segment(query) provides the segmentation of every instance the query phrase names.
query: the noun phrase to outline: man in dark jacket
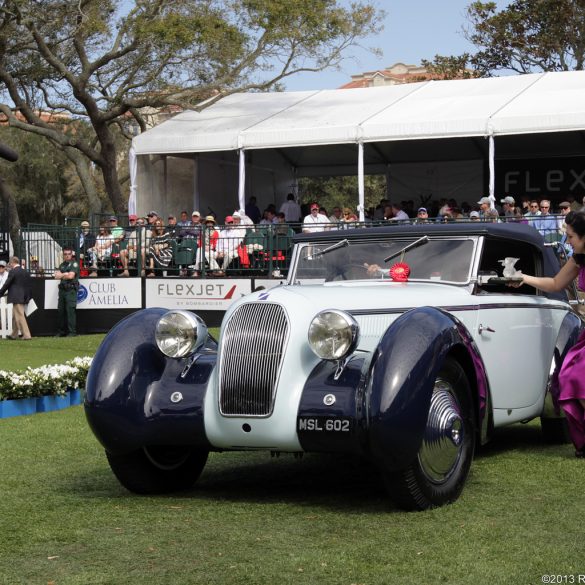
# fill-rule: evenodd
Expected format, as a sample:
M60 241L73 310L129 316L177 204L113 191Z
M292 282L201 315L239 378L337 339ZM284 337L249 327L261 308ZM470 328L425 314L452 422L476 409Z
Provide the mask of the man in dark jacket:
M26 305L32 297L32 281L30 275L25 269L21 267L19 258L13 256L8 264L11 268L5 283L0 289L0 298L7 292L7 302L13 304L12 332L9 338L14 340L19 339L19 331L21 332L23 340L30 340L31 336L25 314L25 309Z

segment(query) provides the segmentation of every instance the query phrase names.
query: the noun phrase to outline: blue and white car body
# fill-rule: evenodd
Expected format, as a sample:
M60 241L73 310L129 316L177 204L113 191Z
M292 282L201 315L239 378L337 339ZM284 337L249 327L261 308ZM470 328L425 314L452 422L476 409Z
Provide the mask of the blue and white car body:
M113 328L98 351L88 378L85 407L89 423L105 449L115 475L130 490L145 493L187 488L196 480L210 451L263 450L274 452L337 452L363 455L379 467L392 498L404 508L425 509L455 500L464 486L476 443L488 441L493 428L541 417L544 431L553 438L561 437L564 423L556 402L556 376L563 358L583 327L566 294L544 294L528 287L513 288L500 278L502 259L511 256L521 258L515 267L531 274L554 275L560 266L555 254L529 225L467 224L396 226L298 235L286 284L252 293L233 303L225 315L217 345L199 318L182 311L151 309L134 314ZM388 270L397 262L407 263L411 272L407 282L393 281Z

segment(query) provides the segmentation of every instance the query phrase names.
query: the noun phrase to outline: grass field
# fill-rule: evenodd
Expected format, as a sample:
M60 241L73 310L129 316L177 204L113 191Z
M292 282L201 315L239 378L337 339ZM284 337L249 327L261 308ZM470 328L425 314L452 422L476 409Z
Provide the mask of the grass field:
M501 431L477 457L462 497L453 505L423 513L405 513L395 509L386 497L375 471L349 458L309 455L298 461L291 456L272 458L266 453L213 453L196 487L186 494L166 497L137 497L122 489L110 471L102 450L87 426L81 406L62 411L0 421L0 583L33 585L218 584L372 585L457 583L474 584L507 584L542 583L542 575L573 575L575 584L585 572L583 526L583 487L585 483L585 461L573 458L571 446L547 446L541 442L539 424L519 425ZM2 342L0 349L3 361L7 346L24 348L24 342ZM82 337L54 342L75 342L80 347L93 341ZM25 345L32 353L34 341Z

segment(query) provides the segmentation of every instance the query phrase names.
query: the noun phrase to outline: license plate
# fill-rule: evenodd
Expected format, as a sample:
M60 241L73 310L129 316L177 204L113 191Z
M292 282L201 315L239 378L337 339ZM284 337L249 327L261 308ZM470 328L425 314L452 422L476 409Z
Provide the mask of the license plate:
M351 419L326 417L298 417L298 431L303 432L341 433L347 432L348 434L351 430Z

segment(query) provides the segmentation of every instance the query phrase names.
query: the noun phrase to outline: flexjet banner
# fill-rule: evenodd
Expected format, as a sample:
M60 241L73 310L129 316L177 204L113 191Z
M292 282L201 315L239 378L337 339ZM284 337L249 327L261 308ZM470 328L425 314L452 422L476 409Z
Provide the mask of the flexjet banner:
M585 157L566 157L562 158L521 160L497 160L495 168L496 174L496 194L503 196L508 193L516 197L516 203L524 195L535 199L547 197L558 203L571 194L580 202L585 193Z
M171 309L206 310L226 310L232 302L251 292L251 282L247 280L216 279L210 280L174 279L146 279L146 293L145 304L146 308L155 307L161 307Z

